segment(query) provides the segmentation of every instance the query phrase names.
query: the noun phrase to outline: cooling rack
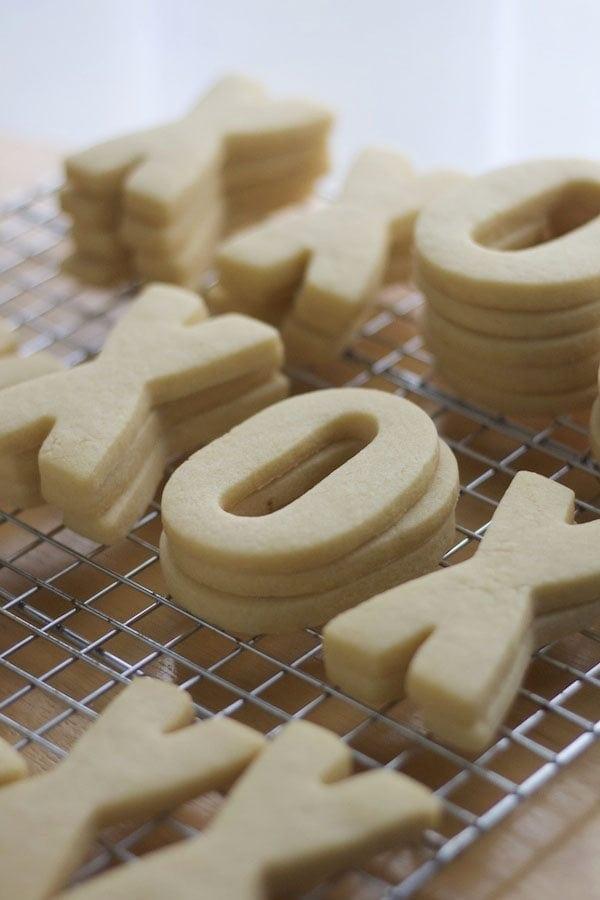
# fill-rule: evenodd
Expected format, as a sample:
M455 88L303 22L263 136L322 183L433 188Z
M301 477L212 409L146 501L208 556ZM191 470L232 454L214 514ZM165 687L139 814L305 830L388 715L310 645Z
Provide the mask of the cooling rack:
M348 872L309 896L400 899L413 895L435 873L502 820L595 741L600 733L600 628L593 627L540 650L533 659L527 679L496 742L478 758L466 758L432 740L406 701L377 712L334 689L325 679L318 631L308 629L293 635L240 640L178 608L165 593L157 555L161 511L156 501L125 540L112 547L99 546L64 528L57 513L49 508L0 511L0 734L25 754L33 771L45 769L61 758L84 728L125 683L139 673L167 679L191 692L199 718L228 714L271 735L286 722L300 717L332 728L352 748L358 768L389 767L412 775L431 787L443 801L445 814L439 831L427 831L419 845L380 855L360 871ZM298 390L336 385L372 386L408 397L427 411L458 458L461 480L456 539L442 565L465 559L473 552L514 472L524 468L539 472L576 490L579 522L600 516L599 475L588 453L586 414L532 422L496 417L451 395L436 380L414 321L421 299L413 289L388 288L350 351L316 370L291 372ZM132 296L133 287L116 290L86 289L59 274L59 263L67 251L66 223L57 210L55 184L46 184L0 209L0 314L13 322L25 355L46 348L72 366L98 353L107 333ZM77 876L81 880L117 862L126 863L153 848L195 834L218 808L220 797L212 793L161 818L106 831Z

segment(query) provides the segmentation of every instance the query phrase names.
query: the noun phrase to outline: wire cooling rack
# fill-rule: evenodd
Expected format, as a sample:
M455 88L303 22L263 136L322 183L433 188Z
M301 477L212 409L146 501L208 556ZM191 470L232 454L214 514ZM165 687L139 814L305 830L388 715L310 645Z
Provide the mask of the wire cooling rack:
M199 718L226 714L271 734L290 719L303 718L334 729L353 750L358 768L386 767L401 770L430 786L444 802L445 814L439 831L428 831L419 845L380 855L359 872L349 872L310 894L314 898L406 898L422 887L431 876L498 823L586 749L600 734L600 626L539 650L498 740L480 757L470 760L432 740L406 701L377 712L333 689L325 680L319 634L311 628L293 635L239 640L178 608L166 595L156 555L161 515L155 502L125 540L112 547L99 546L64 528L56 512L48 508L0 512L0 734L25 754L33 771L44 769L62 758L78 735L124 684L139 673L169 679L192 693ZM430 414L459 461L462 491L458 507L456 540L443 565L466 558L474 551L501 496L517 469L533 469L575 489L579 522L600 515L599 474L588 454L586 414L532 423L496 417L447 393L436 381L413 319L421 301L414 291L396 288L387 292L350 352L313 372L292 372L298 386L368 385L407 396ZM14 323L24 354L47 348L72 366L94 355L133 291L87 289L60 275L57 268L66 251L66 223L58 212L54 185L46 185L4 207L0 213L0 314ZM105 832L77 877L85 878L116 862L127 862L155 847L196 833L215 811L221 799L214 793L179 809L166 817Z

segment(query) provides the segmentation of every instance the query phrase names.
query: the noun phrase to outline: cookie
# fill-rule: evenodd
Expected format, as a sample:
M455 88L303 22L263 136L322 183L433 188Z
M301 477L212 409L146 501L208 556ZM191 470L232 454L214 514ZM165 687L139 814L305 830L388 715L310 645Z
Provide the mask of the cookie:
M516 339L534 339L560 337L597 329L600 325L600 300L579 306L550 311L540 315L539 311L530 312L488 308L458 301L436 290L426 283L419 286L426 296L428 306L445 319L472 332L493 337Z
M575 363L588 356L600 353L600 325L577 334L567 334L559 336L535 339L512 339L485 335L460 327L445 319L428 306L424 316L424 329L430 345L434 348L438 343L443 347L453 350L469 359L509 366L514 365L529 368L549 368L564 364Z
M358 866L376 852L391 848L401 840L413 839L425 828L435 826L440 820L441 804L424 786L406 776L386 769L352 776L351 751L337 736L320 727L306 722L287 724L237 782L218 813L199 836L147 855L134 865L123 866L82 885L63 896L72 900L94 900L109 897L114 900L136 897L158 900L173 895L183 900L197 898L199 890L212 900L260 900L304 892L348 866Z
M207 791L227 787L262 748L265 740L256 731L225 717L194 724L194 706L190 695L167 683L149 678L138 678L112 701L97 721L85 732L65 759L49 772L19 781L0 790L0 856L2 863L2 895L23 900L43 900L63 888L100 832L106 827L137 817L151 817Z
M294 397L256 415L192 457L175 472L163 490L161 562L167 585L176 600L198 615L225 628L244 633L281 632L327 621L332 615L383 588L434 568L452 540L458 485L457 467L452 452L440 441L431 419L415 405L396 396L373 390L348 388L325 390Z
M479 752L491 741L514 699L534 648L589 623L600 611L600 558L597 553L600 523L574 525L574 494L568 488L532 472L518 472L498 507L475 556L465 562L438 571L375 597L331 621L324 630L325 665L330 681L366 703L379 706L406 694L423 713L427 727L441 740L470 752Z
M430 203L419 220L415 240L416 280L428 303L424 323L428 347L434 354L440 374L460 394L503 413L560 414L589 403L596 379L594 361L600 357L600 267L594 263L592 248L600 231L600 164L580 160L541 160L513 166L483 175ZM535 374L525 370L540 368Z
M198 446L287 393L287 380L281 376L282 346L275 330L264 324L236 314L207 319L205 304L193 293L165 285L153 285L141 293L115 327L100 355L91 362L37 379L34 387L21 383L0 393L0 482L9 502L20 505L48 502L62 510L65 524L97 542L110 543L125 535L153 498L168 459Z
M262 310L265 317L271 321L273 308L283 306L282 333L290 358L307 363L329 357L347 344L367 314L377 292L389 272L395 270L409 259L414 225L418 212L432 198L463 179L455 173L436 173L415 177L408 160L391 151L368 149L357 158L336 201L327 207L273 216L258 226L241 232L223 243L216 254L221 302L240 310Z
M571 391L581 388L587 388L597 375L600 359L597 355L587 356L575 361L544 367L508 364L502 365L502 381L501 388L505 391L537 396L546 394L555 395L562 391ZM436 362L439 372L460 370L465 380L471 379L480 383L484 387L498 390L498 378L499 368L492 360L488 362L472 358L459 350L449 349L440 342L437 346Z
M17 351L18 347L14 330L8 321L0 318L0 389L32 379L51 372L60 370L63 366L58 359L50 354L42 351L28 356L18 356Z
M78 225L83 230L88 229L93 230L110 231L118 225L122 215L121 204L118 197L98 198L83 192L67 184L59 191L59 201L61 209L70 216L74 224Z
M179 121L115 139L72 156L66 161L67 186L61 195L62 208L75 218L72 233L76 251L67 264L67 270L100 284L128 274L122 258L130 256L131 273L143 280L165 279L181 285L197 285L212 256L218 237L239 225L240 219L255 221L299 195L305 197L328 166L327 140L332 118L324 108L305 100L271 100L259 84L235 75L221 80ZM96 264L100 260L106 263L108 273L103 280Z
M544 393L526 393L506 390L501 383L501 374L498 375L498 385L494 387L473 378L460 376L455 367L445 367L442 361L436 361L436 369L447 384L461 397L467 398L495 413L502 411L507 414L529 417L548 416L560 416L567 410L588 409L597 395L597 387L594 385L582 387L562 392Z
M594 256L600 230L598 191L600 184L600 163L584 160L559 159L530 161L490 172L467 182L451 194L443 195L430 203L417 224L415 238L415 255L418 277L441 292L459 301L486 308L547 313L595 302L600 298L600 268Z

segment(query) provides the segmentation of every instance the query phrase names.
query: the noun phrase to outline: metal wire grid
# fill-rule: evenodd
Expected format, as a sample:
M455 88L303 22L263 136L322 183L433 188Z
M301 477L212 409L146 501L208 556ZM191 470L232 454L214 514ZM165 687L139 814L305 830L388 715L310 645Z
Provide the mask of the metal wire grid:
M377 712L332 688L324 679L319 634L312 629L290 636L240 640L178 608L165 594L156 557L160 509L155 502L125 541L112 548L95 545L65 529L51 509L0 512L0 733L28 756L33 767L44 768L64 755L79 732L121 685L140 673L168 678L191 692L199 718L226 714L273 734L284 722L300 717L333 727L353 750L359 768L385 766L421 778L442 798L446 813L440 830L426 832L421 845L382 856L359 873L348 873L334 883L338 886L368 885L370 897L406 898L585 750L600 734L600 627L539 650L499 739L478 759L465 758L427 737L416 713L404 701ZM461 475L457 538L443 565L471 555L512 475L520 468L534 469L576 489L579 521L600 516L600 493L596 469L588 454L585 418L565 417L535 425L497 417L457 400L437 384L412 318L421 298L406 290L392 293L364 327L360 338L344 358L316 372L293 372L303 386L372 385L407 396L428 410L457 456ZM65 223L57 212L55 185L47 185L5 207L0 214L0 313L18 327L23 354L49 348L73 365L96 353L116 316L131 298L131 291L85 290L56 273L65 248ZM219 801L208 797L201 812L181 812L104 836L78 877L87 877L116 861L127 862L154 846L194 834ZM310 896L327 897L326 885Z

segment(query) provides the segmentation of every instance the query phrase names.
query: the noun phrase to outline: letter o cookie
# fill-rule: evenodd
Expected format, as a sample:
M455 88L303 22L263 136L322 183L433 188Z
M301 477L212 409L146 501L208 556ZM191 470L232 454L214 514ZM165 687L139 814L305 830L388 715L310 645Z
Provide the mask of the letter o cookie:
M424 211L416 228L416 279L427 300L423 327L440 372L450 385L468 397L506 413L555 414L590 404L595 396L596 369L600 356L600 262L595 249L600 238L600 165L590 160L537 160L490 172L433 201Z
M161 563L168 587L176 600L197 614L225 628L244 633L274 633L326 622L331 616L373 594L378 584L395 584L434 568L452 540L458 485L457 467L452 452L440 441L432 421L419 407L397 396L378 391L348 388L324 390L292 398L256 415L194 455L174 473L163 493L162 514Z

